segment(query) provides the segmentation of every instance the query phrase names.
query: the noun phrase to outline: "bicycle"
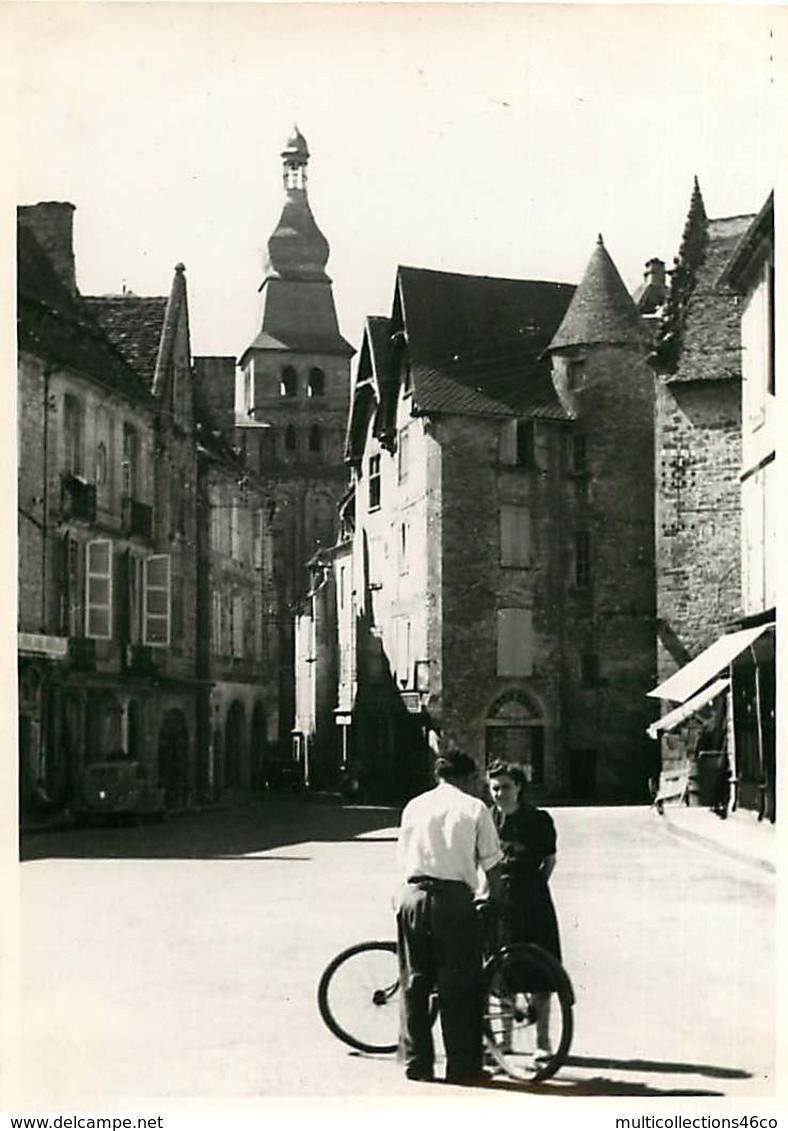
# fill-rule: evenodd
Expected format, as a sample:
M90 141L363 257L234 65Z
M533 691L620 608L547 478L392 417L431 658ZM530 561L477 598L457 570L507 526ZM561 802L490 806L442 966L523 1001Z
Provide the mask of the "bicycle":
M487 950L484 965L484 1043L488 1059L508 1076L521 1081L538 1082L553 1076L566 1060L572 1039L574 994L569 976L555 957L534 943L520 943ZM334 1035L354 1049L370 1054L387 1054L396 1052L399 1022L397 943L377 940L357 943L336 955L324 970L318 985L318 1007L322 1020ZM538 1057L536 1047L537 995L548 993L550 1002L552 1051L548 1058ZM434 994L429 1011L432 1025L438 1016L438 1002Z

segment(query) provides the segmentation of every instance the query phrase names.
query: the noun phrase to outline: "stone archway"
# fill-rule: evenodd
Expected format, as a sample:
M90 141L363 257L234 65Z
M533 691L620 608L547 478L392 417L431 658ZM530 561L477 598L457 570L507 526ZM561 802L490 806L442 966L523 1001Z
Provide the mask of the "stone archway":
M225 730L225 784L227 788L239 788L242 783L242 774L243 754L245 749L246 723L243 705L239 700L234 700L228 711Z
M158 749L158 776L159 784L165 790L165 801L168 807L177 807L185 804L188 796L188 764L189 742L188 728L183 713L177 709L171 709L164 716L159 734Z
M536 786L544 785L545 778L544 749L545 720L541 704L529 693L519 689L503 693L491 706L488 712L485 726L486 736L485 748L486 766L497 759L521 765L527 783Z

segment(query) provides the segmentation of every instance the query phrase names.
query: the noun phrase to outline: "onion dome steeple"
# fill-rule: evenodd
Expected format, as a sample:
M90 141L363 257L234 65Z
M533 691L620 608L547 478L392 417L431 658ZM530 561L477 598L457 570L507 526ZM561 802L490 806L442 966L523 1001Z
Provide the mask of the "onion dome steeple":
M641 344L643 339L638 311L600 235L582 279L549 348L554 350L576 346L602 344L608 345Z
M309 153L307 141L295 126L281 154L283 164L284 206L278 223L268 242L268 252L264 267L264 280L275 277L287 280L329 281L325 269L329 254L329 245L316 223L309 205L306 188Z

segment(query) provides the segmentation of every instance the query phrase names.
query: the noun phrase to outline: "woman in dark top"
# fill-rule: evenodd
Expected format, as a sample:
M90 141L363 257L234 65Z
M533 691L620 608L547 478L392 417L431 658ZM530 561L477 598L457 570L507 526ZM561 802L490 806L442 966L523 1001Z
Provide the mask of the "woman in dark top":
M525 780L521 768L513 763L495 762L487 770L487 782L493 805L493 815L503 850L502 876L505 899L501 916L502 941L506 944L527 942L536 943L561 961L561 950L558 923L548 883L556 861L556 829L550 814L520 799ZM550 1056L549 1023L550 993L538 993L533 996L537 1011L537 1044L536 1061Z

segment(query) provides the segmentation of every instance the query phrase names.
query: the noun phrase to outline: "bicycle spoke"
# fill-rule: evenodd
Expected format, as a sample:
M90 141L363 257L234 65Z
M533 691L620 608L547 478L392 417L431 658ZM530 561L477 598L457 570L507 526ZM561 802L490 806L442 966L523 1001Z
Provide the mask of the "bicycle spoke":
M378 1052L393 1051L397 1043L399 1013L397 960L392 944L363 944L339 956L329 967L321 980L318 998L323 1018L334 1033L347 1043L363 1051Z

